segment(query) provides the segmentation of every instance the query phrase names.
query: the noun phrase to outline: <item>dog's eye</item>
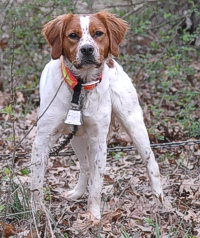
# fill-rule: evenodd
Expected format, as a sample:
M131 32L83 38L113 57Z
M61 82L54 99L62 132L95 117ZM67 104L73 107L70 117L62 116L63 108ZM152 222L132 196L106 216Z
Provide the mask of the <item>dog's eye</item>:
M76 33L72 33L68 36L71 40L72 39L78 40L79 38L79 37Z
M100 31L96 31L94 37L99 37L103 35L104 33Z

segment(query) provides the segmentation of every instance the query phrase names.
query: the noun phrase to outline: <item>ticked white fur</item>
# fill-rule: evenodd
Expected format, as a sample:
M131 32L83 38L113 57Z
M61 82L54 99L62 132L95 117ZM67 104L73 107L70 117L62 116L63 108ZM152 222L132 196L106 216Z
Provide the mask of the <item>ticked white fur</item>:
M82 31L82 36L81 40L78 45L77 50L77 55L79 60L80 55L80 51L81 47L87 44L89 44L94 47L94 50L95 58L99 58L99 49L97 44L92 37L89 32L90 16L81 16L80 19L80 24Z
M128 76L117 62L113 60L114 64L114 68L109 68L105 61L100 69L88 68L77 70L71 66L76 73L85 75L89 82L94 75L97 75L103 69L102 81L93 90L84 92L85 96L82 109L83 119L83 125L79 126L78 130L71 143L80 163L80 175L77 184L73 190L67 191L64 195L67 200L75 200L82 196L88 186L89 195L88 202L88 211L92 213L96 218L100 218L101 191L103 183L103 177L106 165L107 149L106 141L112 113L119 119L132 139L140 154L142 159L146 161L148 174L151 182L152 193L162 201L163 195L159 169L152 152L146 128L143 119L142 111L138 101L137 93ZM48 154L50 150L61 135L70 133L73 126L63 123L69 110L73 92L64 81L61 70L61 59L56 60L52 60L46 65L41 77L40 84L40 94L41 100L40 115L49 107L38 122L38 129L32 150L32 177L31 188L33 192L32 200L37 203L41 201L43 196L43 183L45 171L47 164ZM84 45L90 41L89 28L89 16L81 18L81 23ZM49 105L55 95L59 87L60 88L53 102Z

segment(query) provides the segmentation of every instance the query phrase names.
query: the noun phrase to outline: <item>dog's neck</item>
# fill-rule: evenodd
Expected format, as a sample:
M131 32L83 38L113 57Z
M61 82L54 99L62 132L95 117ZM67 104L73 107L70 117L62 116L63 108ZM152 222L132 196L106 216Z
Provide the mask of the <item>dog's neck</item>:
M95 81L99 78L103 71L104 66L104 62L99 68L97 68L91 65L86 66L82 67L84 68L78 69L66 58L65 59L65 64L66 66L73 75L78 79L83 81L83 83L92 82L90 81Z

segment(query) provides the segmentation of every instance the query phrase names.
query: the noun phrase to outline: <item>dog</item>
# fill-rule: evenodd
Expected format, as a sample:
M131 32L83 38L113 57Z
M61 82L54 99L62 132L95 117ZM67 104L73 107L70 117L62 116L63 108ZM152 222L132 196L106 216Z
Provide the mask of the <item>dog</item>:
M43 182L49 153L51 149L61 135L71 133L75 124L77 129L71 143L80 163L80 174L77 184L73 190L66 192L63 196L69 200L75 200L82 196L88 186L89 195L88 200L88 210L95 218L100 219L101 189L102 189L107 153L107 145L106 141L111 121L111 115L117 117L128 133L143 160L146 161L147 169L151 184L152 192L162 203L163 198L163 194L159 168L151 149L147 131L144 123L142 110L139 104L136 91L128 75L124 72L122 68L113 58L118 56L119 46L123 40L128 27L127 22L104 10L92 15L75 15L71 13L59 16L45 25L42 32L51 47L51 55L52 59L45 67L42 73L40 83L40 116L37 125L37 134L32 147L32 176L31 181L32 201L39 204L43 198Z

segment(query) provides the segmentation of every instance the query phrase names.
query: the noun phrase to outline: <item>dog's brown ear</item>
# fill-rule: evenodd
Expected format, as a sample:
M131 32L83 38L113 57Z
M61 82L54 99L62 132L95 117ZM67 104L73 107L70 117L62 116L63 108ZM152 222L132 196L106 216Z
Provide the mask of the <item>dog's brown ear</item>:
M107 28L110 41L110 53L115 56L117 57L118 56L119 48L120 43L123 41L125 34L128 29L128 25L127 22L119 18L115 17L116 16L112 14L105 10L95 14L98 18L100 18L106 27Z
M51 55L53 59L58 59L62 54L63 36L64 31L66 27L67 23L69 23L73 16L72 12L68 14L62 15L47 23L44 27L42 31L42 33L45 37L47 41L50 45L52 48Z

